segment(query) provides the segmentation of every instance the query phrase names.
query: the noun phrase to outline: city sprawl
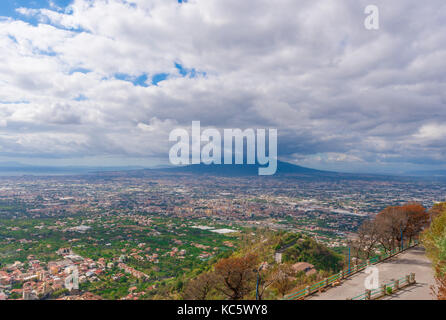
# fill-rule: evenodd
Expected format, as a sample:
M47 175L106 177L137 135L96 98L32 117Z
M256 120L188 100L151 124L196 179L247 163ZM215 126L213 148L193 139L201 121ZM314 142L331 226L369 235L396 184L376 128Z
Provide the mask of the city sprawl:
M194 277L222 257L226 257L248 242L260 241L266 232L290 232L307 236L339 253L344 251L348 241L365 219L372 217L387 206L397 205L416 200L426 207L445 200L446 183L405 179L377 179L311 180L291 178L225 177L159 174L137 174L103 173L77 176L19 177L3 177L0 184L0 294L2 299L42 299L49 298L72 299L145 299L168 297L175 298L176 291L182 288L185 277ZM75 268L79 271L79 287L74 294L66 295L65 279Z

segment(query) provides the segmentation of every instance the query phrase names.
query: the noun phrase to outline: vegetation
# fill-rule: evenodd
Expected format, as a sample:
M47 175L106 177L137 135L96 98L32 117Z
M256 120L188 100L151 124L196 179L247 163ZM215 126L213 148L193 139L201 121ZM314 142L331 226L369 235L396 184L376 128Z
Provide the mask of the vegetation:
M293 271L289 264L284 264L276 267L276 269L274 272L274 276L275 282L274 280L273 286L277 291L280 295L282 298L286 294L293 288L294 284L292 280Z
M351 243L354 257L358 259L367 259L377 251L381 249L387 253L402 245L404 241L407 243L412 241L429 223L429 214L421 204L413 202L400 206L390 206L381 211L373 220L365 221L360 227L358 231L358 238Z
M343 257L340 255L333 252L310 238L301 238L297 243L286 249L283 253L283 260L286 262L307 262L314 265L318 270L324 270L328 271L332 273L337 272L342 269L343 263Z
M426 249L426 253L433 263L434 269L435 269L436 285L433 289L434 293L439 300L446 300L446 203L440 203L435 205L434 205L430 212L433 217L429 228L425 230L422 236L422 242Z
M257 256L251 253L241 257L231 257L220 260L215 266L215 276L220 284L217 288L226 298L233 300L238 300L242 299L252 291L255 277L255 270L257 267Z
M391 295L393 291L393 288L391 287L386 287L386 293L387 295Z
M239 250L228 257L218 260L210 269L193 278L186 280L186 285L182 297L186 299L229 299L233 300L246 299L254 299L256 295L256 286L258 299L272 299L281 298L292 290L297 290L317 280L321 279L330 273L336 271L342 267L343 256L335 253L305 236L298 234L283 232L275 232L264 230L256 230L257 234L246 234ZM304 272L293 270L292 265L298 262L307 262L313 264L319 272L308 277ZM278 250L286 257L282 263L274 263L274 253Z
M201 274L196 278L191 280L185 290L183 296L184 299L189 300L207 300L213 290L215 293L216 282L217 280L214 273L209 272L205 272Z

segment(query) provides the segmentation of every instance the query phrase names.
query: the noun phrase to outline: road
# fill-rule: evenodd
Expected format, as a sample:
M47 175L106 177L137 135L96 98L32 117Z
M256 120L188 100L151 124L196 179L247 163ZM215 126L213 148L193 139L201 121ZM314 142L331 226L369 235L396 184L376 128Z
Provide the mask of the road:
M431 293L431 286L435 283L434 278L434 273L431 267L431 263L425 255L424 248L417 246L389 259L384 262L375 265L379 271L379 283L381 284L390 282L403 277L411 272L415 273L416 284L403 289L396 293L382 299L389 300L431 300L435 298ZM306 299L311 300L344 300L358 295L364 292L364 280L368 275L363 271L345 280L344 280L340 286L328 289L327 291L319 294L316 294Z

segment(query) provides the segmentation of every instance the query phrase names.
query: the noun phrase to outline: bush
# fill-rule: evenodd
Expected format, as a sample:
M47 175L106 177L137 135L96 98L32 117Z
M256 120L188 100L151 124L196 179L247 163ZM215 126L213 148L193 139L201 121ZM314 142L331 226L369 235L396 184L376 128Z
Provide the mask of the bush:
M426 253L432 262L435 272L436 285L432 289L438 300L446 300L446 203L442 202L434 205L430 212L430 213L433 218L428 229L425 230L422 236L422 242L426 250Z

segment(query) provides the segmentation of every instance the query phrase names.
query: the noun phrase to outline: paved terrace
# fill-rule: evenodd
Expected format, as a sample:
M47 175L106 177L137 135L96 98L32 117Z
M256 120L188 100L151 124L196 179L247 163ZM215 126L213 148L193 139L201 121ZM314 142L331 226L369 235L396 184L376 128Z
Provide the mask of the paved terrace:
M415 275L416 284L403 289L395 293L391 296L387 296L382 300L430 300L434 299L430 287L435 283L434 278L434 273L431 267L431 263L425 255L424 248L417 246L376 265L379 271L379 283L381 284L393 281L413 272ZM364 280L368 275L363 271L343 281L341 285L329 289L322 293L317 293L305 299L310 300L344 300L358 295L364 292Z

